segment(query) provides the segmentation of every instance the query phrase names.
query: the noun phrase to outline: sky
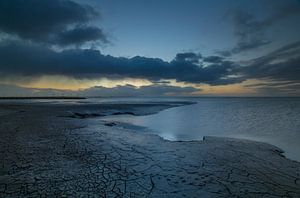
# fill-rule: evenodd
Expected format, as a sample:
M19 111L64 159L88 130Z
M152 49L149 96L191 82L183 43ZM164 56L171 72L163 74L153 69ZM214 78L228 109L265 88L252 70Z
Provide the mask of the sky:
M300 96L300 1L296 0L154 0L43 0L1 0L0 5L0 96L151 96Z

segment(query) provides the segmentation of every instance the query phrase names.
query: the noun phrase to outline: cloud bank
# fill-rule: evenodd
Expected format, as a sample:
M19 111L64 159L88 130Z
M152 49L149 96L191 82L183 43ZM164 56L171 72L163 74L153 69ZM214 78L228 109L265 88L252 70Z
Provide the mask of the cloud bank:
M26 88L10 85L0 84L0 89L1 97L5 96L6 97L32 97L47 96L51 97L60 96L72 96L95 97L144 97L167 96L186 96L191 95L195 93L198 93L202 90L191 87L181 87L166 85L157 84L146 86L137 87L130 85L119 86L112 88L108 88L100 86L93 87L88 89L76 91L61 90L51 89L42 89Z
M182 54L177 54L176 58L171 62L167 62L157 58L149 58L137 56L132 58L116 57L101 54L99 50L85 49L78 49L64 50L58 52L46 47L29 43L8 41L0 43L0 62L1 66L0 73L4 75L64 75L76 78L98 78L102 77L115 78L141 78L155 81L165 79L174 79L180 82L197 83L220 84L232 83L231 79L228 83L224 78L231 73L236 66L233 62L223 60L205 67L200 63L201 59L200 56L193 53Z

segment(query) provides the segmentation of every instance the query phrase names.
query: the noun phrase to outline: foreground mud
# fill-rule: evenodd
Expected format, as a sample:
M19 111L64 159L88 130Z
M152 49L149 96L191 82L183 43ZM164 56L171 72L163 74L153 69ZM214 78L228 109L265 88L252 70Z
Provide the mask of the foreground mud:
M102 106L82 105L78 106L46 105L11 105L0 105L0 197L300 197L300 163L286 159L278 148L263 143L241 140L222 138L206 137L204 141L178 142L165 141L157 136L146 134L129 129L125 129L121 125L109 123L100 120L96 117L124 113L137 115L150 113L181 104L112 105Z

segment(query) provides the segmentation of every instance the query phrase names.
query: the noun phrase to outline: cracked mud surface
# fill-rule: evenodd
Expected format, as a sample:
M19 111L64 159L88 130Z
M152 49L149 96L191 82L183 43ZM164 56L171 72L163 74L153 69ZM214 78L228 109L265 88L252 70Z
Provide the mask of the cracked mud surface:
M116 125L111 125L93 118L85 119L62 117L67 112L74 112L91 109L84 105L77 107L50 106L12 105L0 105L0 197L300 197L300 163L284 158L278 148L267 144L251 141L222 138L206 137L204 141L178 142L166 141L157 136L142 133ZM98 112L115 112L119 110L141 114L158 111L171 106L166 105L158 106L151 110L151 106L120 105L116 107L97 107Z

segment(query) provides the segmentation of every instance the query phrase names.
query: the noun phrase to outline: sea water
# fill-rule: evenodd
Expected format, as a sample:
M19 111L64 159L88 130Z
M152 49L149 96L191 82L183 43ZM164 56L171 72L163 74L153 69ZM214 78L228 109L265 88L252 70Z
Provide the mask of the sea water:
M191 98L183 100L190 100L198 103L190 105L167 109L156 114L144 116L132 116L128 115L116 116L109 118L109 119L147 128L145 131L156 134L168 140L175 141L179 140L183 141L196 140L202 140L204 136L214 136L240 138L265 142L272 144L284 150L287 157L296 160L300 161L300 98Z

